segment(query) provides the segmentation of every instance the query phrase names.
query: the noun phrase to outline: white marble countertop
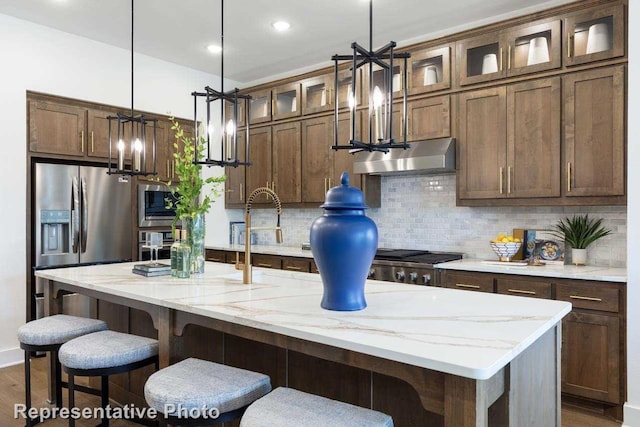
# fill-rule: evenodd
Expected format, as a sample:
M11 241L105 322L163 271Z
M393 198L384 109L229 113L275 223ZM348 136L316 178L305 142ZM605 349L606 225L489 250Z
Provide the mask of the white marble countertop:
M488 263L484 260L472 259L464 259L437 264L436 263L435 268L442 269L493 273L512 274L531 276L587 280L618 282L627 282L627 273L625 268L613 268L598 266L551 265L537 266L522 266L505 263L504 264Z
M231 265L207 262L204 274L188 279L179 279L166 276L148 278L130 273L134 263L99 265L36 271L36 276L93 290L273 332L443 372L478 379L486 379L492 376L561 320L571 310L571 304L566 302L374 281L368 280L366 286L367 308L361 311L343 312L325 310L320 307L322 284L319 274L255 268L253 285L241 284L241 273Z
M274 255L299 257L308 258L313 258L311 250L304 250L299 247L284 246L278 245L251 245L251 252L254 253ZM244 245L234 245L228 244L226 245L220 245L206 246L206 249L230 251L235 251L244 252Z

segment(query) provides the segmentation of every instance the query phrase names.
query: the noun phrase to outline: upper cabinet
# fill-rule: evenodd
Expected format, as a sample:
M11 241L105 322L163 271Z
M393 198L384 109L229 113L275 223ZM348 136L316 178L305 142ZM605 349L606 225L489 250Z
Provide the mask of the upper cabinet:
M301 92L300 83L296 82L294 83L279 86L273 89L272 94L273 103L272 112L273 120L283 119L293 117L300 116L300 110Z
M86 118L87 112L85 108L78 107L47 101L29 101L29 147L30 151L36 152L77 156L84 156L86 149Z
M333 97L331 91L333 74L325 74L320 76L310 78L303 80L301 85L302 113L305 115L330 110L333 106Z
M351 91L352 80L353 76L351 70L345 70L340 72L339 70L337 82L333 96L337 95L337 101L339 108L349 108L349 94ZM356 72L358 73L356 93L356 98L354 104L357 108L362 105L362 70L358 69ZM331 103L335 102L333 99Z
M463 40L457 43L457 53L458 77L460 85L465 85L490 81L496 79L558 68L561 66L560 29L560 19L546 22L536 22L506 29Z
M411 58L409 59L408 80L408 94L413 95L451 88L450 68L451 62L450 58L451 48L451 44L443 47L424 49L411 52Z
M619 57L625 55L625 30L624 7L621 3L613 6L588 9L571 15L565 19L566 38L565 43L565 62L567 66L582 64L589 62Z
M238 116L237 114L238 120L237 127L242 127L246 126L246 100L239 97L238 102ZM225 117L227 121L234 117L233 104L230 102L225 102Z
M250 92L251 98L249 102L249 121L251 125L255 124L267 122L271 121L272 109L271 89L265 89L261 90Z

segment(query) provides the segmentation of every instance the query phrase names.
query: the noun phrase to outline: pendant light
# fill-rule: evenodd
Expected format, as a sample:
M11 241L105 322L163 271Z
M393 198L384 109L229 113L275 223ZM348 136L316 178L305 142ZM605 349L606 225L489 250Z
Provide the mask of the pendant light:
M376 151L387 152L391 149L398 148L410 148L406 141L407 131L407 61L410 57L410 53L394 53L396 43L392 41L378 50L373 51L373 0L369 0L369 50L354 42L350 45L354 52L350 55L335 55L331 58L334 62L335 98L334 142L333 149L349 149L353 152L366 151ZM338 78L341 61L350 61L351 80L347 96L350 112L350 139L348 144L341 145L338 136L338 116L339 112L338 93ZM403 128L402 141L395 141L393 135L394 122L392 113L394 81L394 71L396 60L404 60L402 84L401 90L403 94L402 123ZM361 77L357 71L363 67L367 71L368 79L368 119L367 126L369 138L366 142L362 135L357 135L356 120L357 107L355 100L361 98L358 89L366 86L358 84ZM374 78L379 72L383 73L381 79ZM374 74L374 66L380 67Z
M244 99L248 109L251 96L246 94L240 94L238 87L224 93L224 0L221 0L221 51L220 92L208 86L204 87L204 92L191 92L194 99L194 122L195 134L194 143L195 147L193 164L226 167L250 166L249 153L249 124L247 119L245 154L245 161L240 161L238 157L238 138L237 133L239 106L239 100ZM204 98L206 105L206 137L199 135L198 116L198 98ZM213 137L219 138L220 144L220 159L213 159L211 146ZM219 126L215 127L211 113L211 106L219 104L220 114ZM226 105L230 105L231 117L226 117ZM206 143L206 150L199 149L199 144Z
M108 174L135 175L156 175L156 137L157 119L134 114L134 0L131 0L131 107L130 114L118 113L114 116L108 116L109 126L108 137L109 141ZM125 163L125 157L128 150L131 161L129 169ZM150 154L152 159L151 170L147 170L147 157ZM117 129L114 135L111 131L114 123ZM152 153L148 153L148 146L149 138L151 140L150 149ZM115 152L116 163L112 162L114 148ZM154 125L152 129L146 129L150 124Z

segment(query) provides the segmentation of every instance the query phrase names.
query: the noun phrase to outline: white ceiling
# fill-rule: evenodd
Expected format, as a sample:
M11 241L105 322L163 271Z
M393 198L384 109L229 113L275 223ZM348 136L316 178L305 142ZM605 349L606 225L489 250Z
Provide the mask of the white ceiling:
M225 5L225 77L243 83L254 83L301 70L330 65L330 56L336 53L349 54L351 42L356 41L367 48L369 29L368 0L226 0ZM140 53L214 74L220 75L220 56L209 53L204 47L220 41L220 0L136 0L134 50ZM544 9L573 1L569 0L374 0L374 49L394 40L401 46L483 24ZM0 13L12 16L130 50L131 18L131 0L0 0ZM283 18L291 23L291 29L284 33L276 33L269 24Z

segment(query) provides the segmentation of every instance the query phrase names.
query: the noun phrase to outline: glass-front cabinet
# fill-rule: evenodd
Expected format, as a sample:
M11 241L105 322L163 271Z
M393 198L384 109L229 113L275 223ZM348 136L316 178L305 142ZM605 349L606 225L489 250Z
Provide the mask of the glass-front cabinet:
M395 59L393 69L385 69L377 65L373 65L373 70L371 74L371 84L370 86L369 73L369 65L362 67L363 79L363 95L365 98L365 103L366 105L370 89L375 91L376 86L380 91L382 95L386 100L388 92L389 73L391 73L392 91L392 96L394 99L402 97L403 93L404 59Z
M553 69L561 67L560 30L560 20L543 22L535 22L503 30L464 40L457 44L458 76L460 85L465 85L483 82L506 77Z
M240 128L246 126L246 100L239 97L238 102L238 118L237 116L238 123L236 123L236 127ZM233 107L233 103L225 101L225 122L234 117Z
M332 85L334 75L331 73L303 80L301 92L302 98L302 113L303 115L326 111L333 108L333 102Z
M412 52L409 60L408 79L408 93L411 95L424 93L451 88L450 71L450 57L451 45L447 46L420 50Z
M250 93L251 97L249 104L249 118L250 124L254 124L268 122L270 121L272 112L271 109L272 105L271 98L271 89L265 89L263 90L254 91Z
M300 83L296 82L295 83L287 84L279 86L273 89L273 103L272 110L273 120L277 120L286 118L299 116L301 111L300 104L301 97L300 96L301 90Z
M588 9L570 16L565 19L566 38L565 43L565 60L567 66L582 64L588 62L623 56L625 52L625 33L624 6L621 4L609 7Z
M352 76L351 70L343 70L338 72L337 85L335 89L337 93L339 108L349 108L349 93L351 92ZM358 107L362 105L363 94L362 93L362 69L358 69L356 72L358 73L355 94L356 92L355 106ZM331 78L335 80L335 74ZM332 92L332 97L335 96ZM334 102L332 98L332 103Z

